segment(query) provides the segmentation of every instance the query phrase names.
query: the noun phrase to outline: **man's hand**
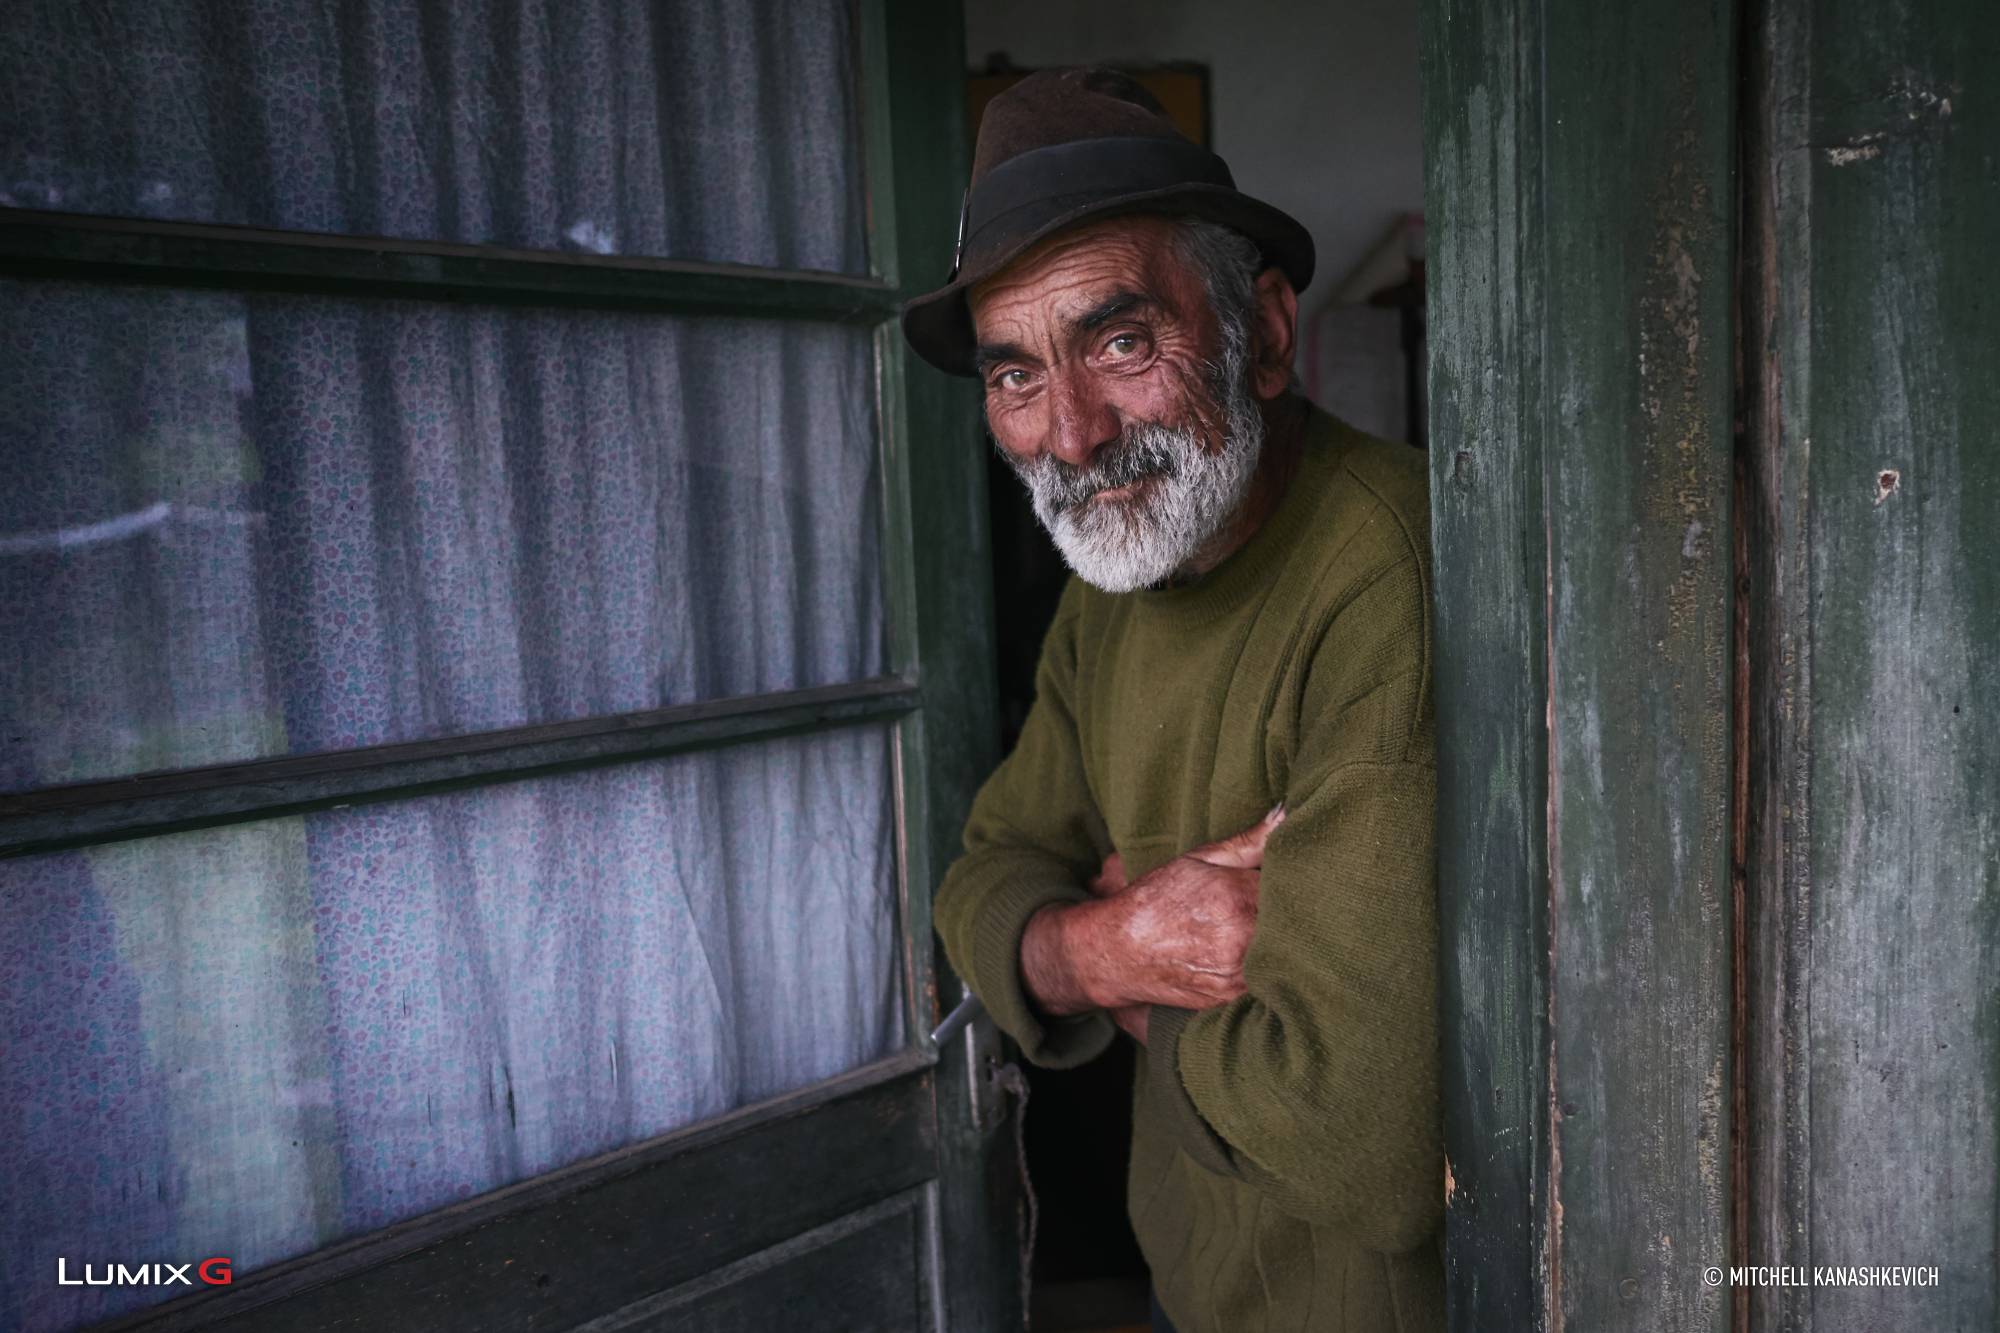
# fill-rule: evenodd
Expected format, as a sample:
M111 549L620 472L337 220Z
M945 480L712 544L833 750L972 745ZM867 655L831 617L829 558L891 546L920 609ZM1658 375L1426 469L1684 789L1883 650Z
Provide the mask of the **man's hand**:
M1104 860L1097 875L1085 884L1093 895L1099 898L1109 898L1125 891L1128 887L1121 854L1114 850ZM1145 1044L1149 1027L1150 1006L1143 1004L1133 1004L1111 1008L1107 1012L1117 1026L1141 1045Z
M1265 841L1283 819L1282 805L1243 833L1192 850L1126 885L1121 860L1113 853L1089 885L1095 899L1089 903L1051 905L1032 917L1022 943L1021 964L1028 991L1046 1012L1065 1015L1097 1008L1118 1011L1155 1004L1198 1009L1224 1004L1244 993L1242 962L1255 928L1260 868ZM1142 1037L1145 1023L1126 1016L1119 1025Z

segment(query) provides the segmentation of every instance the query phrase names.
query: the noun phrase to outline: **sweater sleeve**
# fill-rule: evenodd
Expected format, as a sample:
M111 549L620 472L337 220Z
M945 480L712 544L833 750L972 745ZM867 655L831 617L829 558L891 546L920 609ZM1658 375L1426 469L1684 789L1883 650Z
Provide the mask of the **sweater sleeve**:
M1226 1005L1197 1012L1155 1006L1149 1017L1147 1091L1198 1163L1247 1182L1294 1216L1343 1229L1369 1248L1402 1253L1426 1241L1441 1221L1443 1160L1439 1081L1434 823L1435 779L1428 685L1427 592L1424 565L1413 552L1354 596L1324 627L1303 687L1296 742L1285 780L1286 819L1269 837L1261 870L1258 925L1243 966L1247 994Z
M1020 1045L1027 1060L1049 1067L1071 1067L1101 1055L1117 1034L1110 1017L1101 1010L1066 1017L1045 1016L1027 995L1020 969L1021 940L1030 917L1047 904L1087 900L1086 882L1101 863L1098 835L1102 825L1084 776L1075 715L1077 584L1072 578L1042 646L1036 677L1036 695L1015 748L977 792L964 831L964 852L944 874L934 902L935 924L952 966L981 999L997 1025Z

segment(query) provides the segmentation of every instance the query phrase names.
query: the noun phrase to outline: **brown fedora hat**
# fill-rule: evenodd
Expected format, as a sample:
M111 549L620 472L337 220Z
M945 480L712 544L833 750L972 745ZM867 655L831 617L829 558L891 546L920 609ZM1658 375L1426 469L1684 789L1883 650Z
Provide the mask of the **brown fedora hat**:
M962 203L953 269L944 286L906 302L900 319L907 339L924 360L951 374L974 375L975 336L965 294L969 287L999 271L1035 243L1059 231L1104 216L1143 212L1204 218L1231 227L1258 244L1267 263L1281 267L1297 291L1307 287L1316 259L1311 235L1288 214L1238 191L1225 161L1181 135L1155 98L1128 75L1101 67L1039 71L991 100L979 128L971 181Z

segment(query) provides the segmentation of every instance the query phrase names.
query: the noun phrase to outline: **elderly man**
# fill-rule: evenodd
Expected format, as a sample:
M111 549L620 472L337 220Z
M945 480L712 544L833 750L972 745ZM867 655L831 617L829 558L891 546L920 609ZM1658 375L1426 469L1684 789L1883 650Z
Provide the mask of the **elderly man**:
M1222 160L1178 136L1156 102L1128 78L1102 69L1036 74L993 102L982 125L952 280L905 308L904 332L926 360L982 381L988 429L1074 573L1041 650L1035 701L1017 748L982 788L936 901L936 920L950 960L1032 1062L1066 1067L1097 1057L1122 1030L1140 1045L1127 1206L1155 1282L1157 1324L1190 1333L1254 1330L1429 1330L1443 1328L1441 1124L1438 1100L1433 724L1430 691L1426 471L1418 451L1364 436L1311 406L1291 373L1298 297L1314 265L1310 237L1285 214L1236 191Z

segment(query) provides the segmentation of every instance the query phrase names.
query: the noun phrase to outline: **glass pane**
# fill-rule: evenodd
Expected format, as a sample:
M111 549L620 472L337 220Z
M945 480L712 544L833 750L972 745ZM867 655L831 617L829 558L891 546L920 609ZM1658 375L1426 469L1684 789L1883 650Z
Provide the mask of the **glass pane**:
M849 1070L901 1046L889 729L868 727L386 804L0 862L0 1066L0 1328L66 1326L188 1290L56 1285L56 1261L182 1262L227 1255L239 1273Z
M847 326L0 282L0 631L0 791L256 757L442 736L867 678L887 669L870 334Z
M846 272L867 269L853 22L849 0L475 0L445 5L409 0L333 5L297 0L180 0L143 6L105 0L12 0L0 9L0 206Z

